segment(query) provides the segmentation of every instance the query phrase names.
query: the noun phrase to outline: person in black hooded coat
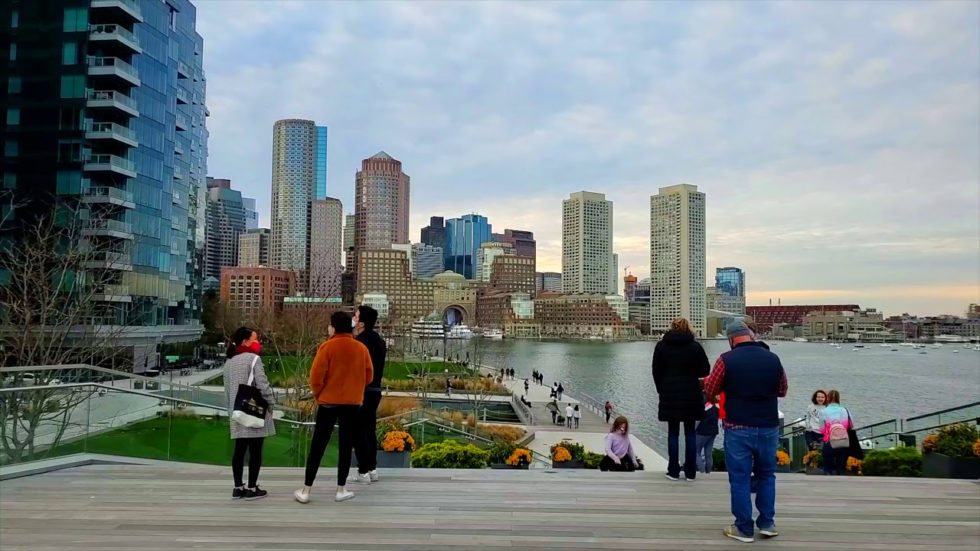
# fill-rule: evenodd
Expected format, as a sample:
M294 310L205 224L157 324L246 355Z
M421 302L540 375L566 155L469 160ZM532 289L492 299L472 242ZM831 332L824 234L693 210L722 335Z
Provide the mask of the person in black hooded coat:
M672 480L679 479L681 467L678 460L680 427L683 423L685 437L685 463L683 467L686 479L693 480L696 475L696 440L695 423L703 418L704 412L700 379L709 376L710 365L704 349L696 340L687 320L680 318L673 322L671 328L656 345L652 362L653 377L659 395L658 420L668 423L668 464L667 477Z

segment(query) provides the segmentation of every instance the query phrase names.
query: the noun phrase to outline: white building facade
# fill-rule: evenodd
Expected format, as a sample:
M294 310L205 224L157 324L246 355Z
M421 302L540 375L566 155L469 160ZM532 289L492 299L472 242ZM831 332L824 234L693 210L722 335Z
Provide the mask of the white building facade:
M687 184L659 188L659 194L650 197L650 216L651 331L655 333L669 330L672 320L681 317L688 319L697 336L705 337L706 310L705 194L698 191L696 186Z

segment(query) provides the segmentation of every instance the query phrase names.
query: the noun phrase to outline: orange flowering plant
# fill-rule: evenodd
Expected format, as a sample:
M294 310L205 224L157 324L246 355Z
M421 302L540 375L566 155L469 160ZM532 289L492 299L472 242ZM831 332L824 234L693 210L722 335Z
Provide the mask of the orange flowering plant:
M778 466L784 466L790 464L790 456L786 451L782 449L778 449L776 453L776 458Z
M382 449L386 452L394 452L415 451L415 443L414 439L409 433L402 431L389 431L384 436L382 443Z
M862 474L863 466L863 461L858 459L854 457L850 457L847 459L846 470L850 471L859 475Z
M938 444L938 435L934 433L928 435L923 439L922 448L924 453L929 453L935 451Z
M565 447L558 446L554 450L552 459L556 462L559 463L570 461L572 458L571 454Z
M822 461L823 457L822 451L818 450L811 450L804 455L803 462L805 466L815 469L818 469L822 467Z
M973 452L975 456L980 457L980 438L979 438L974 442L973 447Z
M506 460L505 463L508 465L529 465L533 459L531 453L528 449L522 448L516 448Z

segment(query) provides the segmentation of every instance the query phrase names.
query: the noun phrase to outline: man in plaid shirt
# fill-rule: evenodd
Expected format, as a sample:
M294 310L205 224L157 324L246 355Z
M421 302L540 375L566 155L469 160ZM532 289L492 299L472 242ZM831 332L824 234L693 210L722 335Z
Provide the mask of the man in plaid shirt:
M754 542L751 494L751 478L754 472L758 479L756 505L760 512L755 523L763 537L774 537L778 535L775 524L776 460L779 426L778 398L786 395L788 388L787 378L778 356L768 350L764 343L754 341L752 332L743 321L738 320L728 325L726 332L732 349L720 356L705 383L705 393L709 396L716 396L724 392L726 397L726 411L724 444L726 465L729 475L732 511L736 522L724 531L726 536L744 542Z

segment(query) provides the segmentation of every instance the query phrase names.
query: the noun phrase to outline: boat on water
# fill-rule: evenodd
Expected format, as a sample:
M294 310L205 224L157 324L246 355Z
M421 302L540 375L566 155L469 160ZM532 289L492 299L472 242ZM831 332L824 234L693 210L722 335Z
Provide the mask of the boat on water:
M445 327L441 320L434 320L422 318L412 323L411 332L414 337L420 338L443 339L446 335Z
M459 324L451 327L446 335L447 339L469 339L473 337L473 332L464 324Z
M806 343L804 342L809 342L808 339L801 337L796 337L792 339L792 342L801 342Z
M861 349L865 348L865 345L861 344L855 344L854 347L856 349Z
M892 345L885 343L883 343L879 345L880 347L885 348L889 347Z
M501 330L495 329L487 329L483 331L482 336L485 338L496 340L500 340L503 339L503 334Z

